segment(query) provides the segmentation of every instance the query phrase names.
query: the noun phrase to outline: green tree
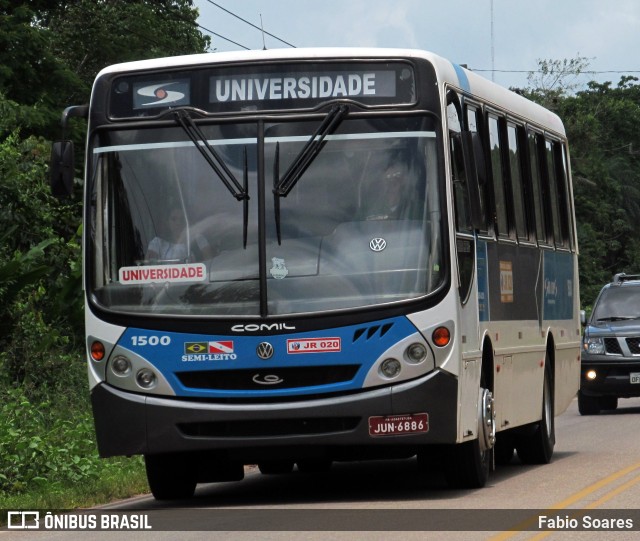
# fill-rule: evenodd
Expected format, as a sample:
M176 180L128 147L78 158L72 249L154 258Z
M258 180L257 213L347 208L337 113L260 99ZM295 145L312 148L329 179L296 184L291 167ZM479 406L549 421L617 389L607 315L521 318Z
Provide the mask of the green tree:
M63 108L88 102L94 76L106 65L145 58L205 52L210 41L196 29L197 11L189 0L0 0L0 465L0 499L3 494L15 494L43 487L56 490L66 484L76 485L103 478L112 471L135 472L139 479L144 475L140 461L110 463L98 460L87 398L82 309L80 228L81 218L80 197L62 202L52 197L47 182L50 140L60 137L59 119ZM68 133L82 150L84 123L75 118Z
M640 272L640 259L638 253L640 234L640 151L640 134L637 129L640 121L640 89L635 78L624 77L615 88L609 83L590 83L587 89L566 100L563 107L569 120L568 127L573 146L573 163L576 179L576 203L579 223L589 224L589 229L582 227L591 234L581 241L581 248L592 264L583 265L583 289L587 302L591 302L600 286L616 272Z
M51 139L58 137L60 112L68 105L87 103L92 82L99 70L111 64L148 58L205 52L211 40L199 32L196 23L198 13L191 0L70 0L53 2L44 0L0 0L0 87L0 93L15 109L13 116L18 121L23 135L36 134Z
M569 138L580 255L581 296L585 305L592 303L600 288L617 272L638 273L640 268L640 133L637 128L640 122L640 86L636 77L623 77L618 84L590 82L580 91L572 84L573 77L587 70L586 58L572 61L545 61L539 71L540 78L530 78L530 82L538 81L541 85L527 90L528 96L553 110L562 118Z
M589 59L585 57L577 57L573 59L554 60L550 59L538 59L538 71L528 73L529 94L531 98L548 108L553 109L556 101L579 89L579 77L588 70Z
M82 350L82 302L79 234L81 207L79 199L61 202L51 197L47 181L50 140L60 136L59 119L65 106L88 103L92 83L98 71L110 64L146 58L204 52L210 40L199 32L196 24L197 12L190 0L69 0L53 2L46 0L0 0L0 173L0 247L0 349L0 380L22 385L39 372L29 369L25 352L47 346L51 356ZM70 131L81 158L84 136L84 123L75 119ZM49 377L50 384L57 376L54 370Z
M601 287L617 272L640 273L640 133L637 128L640 122L640 86L637 78L624 76L618 84L591 82L581 88L577 84L577 77L588 72L588 59L580 57L572 60L539 60L539 69L529 75L529 87L522 93L555 112L563 119L569 140L580 257L581 298L585 305L592 303Z

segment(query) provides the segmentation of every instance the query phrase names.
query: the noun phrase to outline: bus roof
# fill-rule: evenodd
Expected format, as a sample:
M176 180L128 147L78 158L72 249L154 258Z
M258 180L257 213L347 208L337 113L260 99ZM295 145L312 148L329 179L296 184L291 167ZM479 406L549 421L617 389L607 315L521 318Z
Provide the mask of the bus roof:
M123 63L105 67L97 77L107 74L186 67L256 61L325 59L330 58L342 59L407 58L423 58L433 65L442 90L446 84L452 86L488 105L492 104L523 119L531 121L561 136L565 136L564 126L556 114L533 102L481 76L432 52L414 49L386 48L318 47L320 48L294 48L208 53L160 58Z

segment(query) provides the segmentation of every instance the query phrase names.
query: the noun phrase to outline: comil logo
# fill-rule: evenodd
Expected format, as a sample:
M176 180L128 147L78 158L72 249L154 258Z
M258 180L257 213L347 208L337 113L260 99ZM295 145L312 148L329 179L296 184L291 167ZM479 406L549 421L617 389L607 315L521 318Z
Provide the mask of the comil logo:
M297 328L295 326L284 323L272 323L268 324L266 323L264 324L240 324L232 326L231 329L234 332L265 332L283 331L294 330Z

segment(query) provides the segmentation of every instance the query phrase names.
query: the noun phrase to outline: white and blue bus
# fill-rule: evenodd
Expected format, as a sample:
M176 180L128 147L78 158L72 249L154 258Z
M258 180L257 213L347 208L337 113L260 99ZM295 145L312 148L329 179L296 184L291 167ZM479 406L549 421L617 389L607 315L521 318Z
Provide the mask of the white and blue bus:
M158 500L192 496L197 483L242 479L246 464L257 464L263 473L326 471L334 461L413 457L424 476L440 469L453 487L483 487L494 464L509 462L516 451L522 463L548 463L555 444L554 417L566 409L579 388L580 335L577 251L567 139L557 115L435 54L413 50L363 49L289 49L200 55L140 61L108 67L97 75L89 106L69 107L63 115L88 117L84 222L84 270L88 371L100 456L144 454L150 488ZM70 181L71 145L59 142L54 148L54 191Z

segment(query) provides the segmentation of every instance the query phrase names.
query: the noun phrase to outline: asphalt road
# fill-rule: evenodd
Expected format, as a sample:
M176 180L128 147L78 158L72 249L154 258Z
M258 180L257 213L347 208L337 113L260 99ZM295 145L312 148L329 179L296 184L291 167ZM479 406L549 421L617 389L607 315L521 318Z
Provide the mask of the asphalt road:
M556 446L552 463L542 466L523 466L516 457L510 465L498 467L485 488L476 490L451 490L437 474L425 482L417 477L415 460L335 464L329 473L312 475L295 472L288 475L263 475L255 468L247 468L246 478L242 482L199 485L194 499L180 502L157 502L148 496L117 502L85 513L111 513L119 516L148 515L153 530L141 532L38 532L14 531L0 532L0 541L30 540L142 539L146 540L193 539L255 540L368 539L489 539L496 541L534 539L640 539L640 399L621 399L618 410L587 417L578 415L576 400L556 422ZM538 530L540 524L559 527L560 531ZM183 530L179 533L164 528Z

